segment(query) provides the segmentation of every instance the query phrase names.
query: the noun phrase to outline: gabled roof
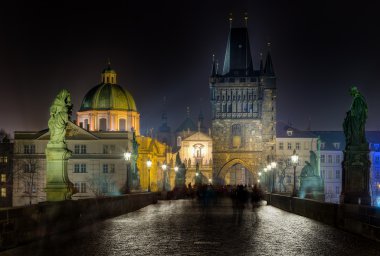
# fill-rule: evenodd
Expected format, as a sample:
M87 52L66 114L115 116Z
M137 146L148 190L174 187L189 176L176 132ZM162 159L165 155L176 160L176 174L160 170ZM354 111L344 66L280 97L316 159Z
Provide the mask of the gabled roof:
M197 132L184 139L182 140L185 141L212 141L212 138L206 134L201 132Z
M305 131L297 129L292 126L281 121L277 121L276 126L276 137L279 138L316 138L317 136L311 132L309 131Z

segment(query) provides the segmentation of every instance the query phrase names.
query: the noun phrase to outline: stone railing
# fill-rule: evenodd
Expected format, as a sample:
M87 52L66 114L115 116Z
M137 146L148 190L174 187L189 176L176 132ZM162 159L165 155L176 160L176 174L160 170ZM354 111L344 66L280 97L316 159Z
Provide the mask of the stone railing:
M375 240L380 241L380 208L362 205L342 204L338 204L328 203L307 199L296 198L285 195L271 194L266 194L266 199L268 204L286 211L310 218L342 229Z
M146 206L157 202L157 195L153 193L139 193L137 194L131 194L113 197L96 198L77 200L72 200L57 202L46 202L28 206L0 210L0 251L28 242L42 238L46 236L54 234L79 228L102 219L113 217L140 209Z

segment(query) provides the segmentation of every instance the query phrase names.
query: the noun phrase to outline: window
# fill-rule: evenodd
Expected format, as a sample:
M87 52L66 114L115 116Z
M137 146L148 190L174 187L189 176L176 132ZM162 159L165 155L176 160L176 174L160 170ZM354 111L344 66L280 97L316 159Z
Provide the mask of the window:
M103 154L111 154L115 153L115 145L103 145Z
M292 144L290 143L287 144L287 149L290 150L292 149Z
M328 163L332 163L332 155L328 155Z
M103 173L108 173L108 164L103 164Z
M74 184L74 188L76 192L79 192L80 190L80 183L76 182Z
M80 193L86 193L86 183L85 182L81 182L80 187Z
M74 167L74 173L84 173L88 172L86 170L86 164L75 164Z
M300 143L296 143L296 150L300 150Z
M87 152L87 150L86 145L82 144L83 145L75 145L74 148L74 153L77 154L86 154Z
M24 154L35 154L35 145L24 145Z
M322 154L320 157L320 161L321 163L325 163L325 155Z
M335 187L335 192L336 194L340 194L340 187L338 186Z
M336 176L335 174L336 177L334 178L339 179L341 178L341 174L340 170L336 170Z
M7 193L6 192L6 188L1 188L1 197L6 197Z
M333 143L333 145L335 149L339 149L340 147L340 143Z
M111 164L110 163L109 168L110 173L115 173L115 164Z
M325 147L325 142L321 142L320 147L320 149L324 149Z
M284 148L284 144L285 143L281 142L279 144L279 150L283 150Z
M294 135L293 134L293 130L292 129L288 129L287 131L287 135L290 136Z
M4 182L5 184L6 180L6 174L1 174L1 182Z
M7 156L1 156L0 159L0 165L2 163L6 164L8 161L8 160Z
M329 170L328 173L328 179L333 179L333 170Z
M337 163L341 163L341 156L340 155L336 155L336 160L335 158L336 162Z

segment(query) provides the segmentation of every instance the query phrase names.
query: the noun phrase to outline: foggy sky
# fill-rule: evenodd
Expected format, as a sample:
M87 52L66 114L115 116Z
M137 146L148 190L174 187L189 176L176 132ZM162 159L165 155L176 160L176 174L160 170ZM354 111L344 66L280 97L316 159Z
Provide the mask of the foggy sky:
M108 57L118 75L118 83L132 93L141 116L142 133L151 126L157 128L160 124L163 96L167 98L169 124L174 131L186 115L186 106L190 106L192 118L196 118L201 107L206 119L210 120L209 86L208 81L211 70L212 53L222 64L229 30L228 15L231 11L234 17L233 26L242 25L244 12L248 12L251 50L255 68L259 68L259 52L266 52L266 42L271 42L271 49L277 80L277 119L290 122L298 128L306 128L310 119L312 130L341 130L341 125L351 101L348 91L349 87L355 85L363 92L369 106L368 130L380 130L380 99L379 78L380 58L379 5L373 1L362 1L350 4L345 1L249 1L105 1L100 5L90 1L63 1L59 4L54 1L15 1L0 6L0 127L10 132L17 130L41 130L46 128L49 115L49 107L59 90L66 88L71 92L75 114L86 92L100 82L100 75Z

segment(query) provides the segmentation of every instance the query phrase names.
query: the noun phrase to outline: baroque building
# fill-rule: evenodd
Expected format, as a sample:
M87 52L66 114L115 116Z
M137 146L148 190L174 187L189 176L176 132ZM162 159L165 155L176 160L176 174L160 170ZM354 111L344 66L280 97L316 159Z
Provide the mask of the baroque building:
M249 171L251 181L256 181L258 172L260 167L275 157L276 122L276 79L269 50L264 63L261 59L259 69L254 69L247 27L231 27L229 33L225 55L223 69L219 71L217 63L213 59L212 72L209 81L212 112L213 164L213 175L216 182L226 183L226 176L232 169Z
M164 163L172 162L173 158L166 145L152 138L140 136L140 121L135 102L131 94L121 86L116 84L116 72L109 66L103 70L101 83L90 89L84 98L77 114L77 121L68 123L65 138L68 149L72 151L72 157L68 160L67 167L69 180L74 184L75 192L71 199L119 195L131 190L146 191L158 191L164 188L171 189L174 184L174 170L169 170L165 174L161 168ZM26 205L46 201L46 161L45 150L50 138L50 131L46 129L41 131L16 131L14 135L13 170L13 206ZM131 153L130 160L125 157L127 152ZM148 169L147 160L151 160L151 165Z

